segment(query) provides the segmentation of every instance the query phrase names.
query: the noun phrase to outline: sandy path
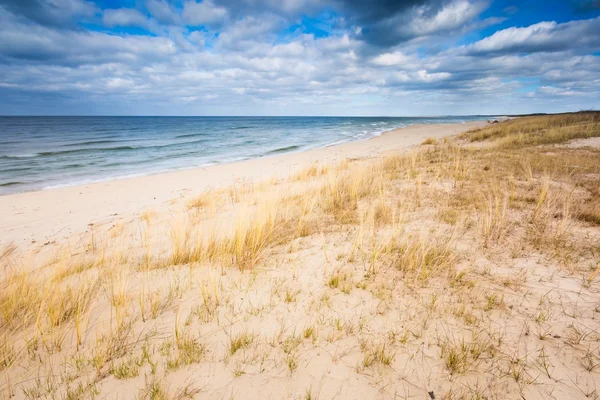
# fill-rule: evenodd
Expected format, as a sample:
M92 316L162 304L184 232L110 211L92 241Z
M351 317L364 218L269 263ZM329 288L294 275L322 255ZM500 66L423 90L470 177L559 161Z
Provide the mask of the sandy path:
M10 195L0 196L0 249L12 243L22 248L32 243L39 244L61 240L86 231L90 223L105 223L118 218L128 218L149 208L158 212L167 210L172 199L202 192L208 188L228 186L239 180L254 181L275 176L282 177L317 161L325 163L335 162L347 158L377 157L390 152L405 149L419 144L427 137L437 138L457 134L486 123L482 121L459 124L418 125L394 130L367 141L358 141L302 152L262 158L235 163L98 183Z

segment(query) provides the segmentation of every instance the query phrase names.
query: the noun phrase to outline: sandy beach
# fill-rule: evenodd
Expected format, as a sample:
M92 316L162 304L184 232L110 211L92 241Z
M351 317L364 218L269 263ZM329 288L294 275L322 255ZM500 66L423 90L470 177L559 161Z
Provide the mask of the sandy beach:
M600 385L600 334L598 296L600 289L600 185L600 115L598 111L518 118L501 122L413 126L392 131L370 140L210 167L0 197L0 399L313 399L597 399Z
M485 124L484 121L459 124L420 125L394 130L372 139L347 143L298 153L284 154L234 163L126 179L19 194L0 196L0 248L12 243L27 248L31 244L53 243L87 231L90 223L98 225L107 224L120 219L130 220L148 209L160 213L169 212L173 206L172 200L181 200L212 188L222 188L238 183L256 182L273 177L283 178L316 162L327 164L338 162L345 159L376 158L400 150L405 150L422 142L428 137L437 138L454 135Z
M600 400L600 0L541 1L491 0L0 0L0 400Z

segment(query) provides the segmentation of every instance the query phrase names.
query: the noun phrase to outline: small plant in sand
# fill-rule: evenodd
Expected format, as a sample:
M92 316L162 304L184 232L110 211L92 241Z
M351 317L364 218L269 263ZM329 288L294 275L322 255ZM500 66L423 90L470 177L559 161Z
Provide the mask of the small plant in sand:
M362 361L362 368L370 368L376 364L380 364L382 366L390 366L394 360L395 354L384 344L377 345L367 350Z
M592 147L564 147L565 141L599 136L600 113L518 118L469 132L457 140L429 139L409 152L385 154L381 159L345 160L338 165L312 164L286 179L246 182L171 203L168 218L162 213L136 214L132 222L120 217L114 228L95 223L92 231L48 256L49 262L17 256L13 245L0 253L0 398L105 398L121 387L143 399L179 399L195 397L201 387L207 397L250 396L243 388L260 386L263 397L286 376L298 382L316 382L327 376L348 378L362 398L424 395L411 378L397 380L397 368L430 383L436 398L518 398L524 394L542 398L558 393L569 397L594 396L600 362L597 341L598 250L600 151ZM304 383L285 396L313 398L322 390L332 397L327 385L308 392ZM225 385L215 378L215 371L227 377ZM46 245L38 254L55 252Z
M509 228L508 223L508 210L509 196L505 193L496 185L491 187L485 192L483 202L480 223L480 230L483 241L483 247L489 247L492 243L500 241L506 234Z
M473 342L459 341L454 341L450 340L446 341L441 344L441 356L450 375L457 375L464 374L468 369L473 368L480 362L481 356L492 351L492 348L490 344L478 338L474 338Z
M230 336L229 341L229 354L233 355L239 350L247 348L254 340L254 335L247 332L243 332Z

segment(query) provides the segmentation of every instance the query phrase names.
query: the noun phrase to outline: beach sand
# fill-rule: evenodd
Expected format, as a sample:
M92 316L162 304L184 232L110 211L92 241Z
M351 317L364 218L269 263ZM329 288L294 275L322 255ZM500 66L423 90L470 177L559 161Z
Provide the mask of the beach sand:
M302 152L285 154L228 164L112 181L40 191L0 196L0 248L12 243L20 247L28 248L30 244L54 243L88 231L89 224L107 224L120 219L128 220L148 209L160 213L169 212L172 208L172 200L188 197L212 188L222 188L240 182L254 182L273 177L282 178L315 162L334 163L344 159L375 158L400 150L405 150L422 142L428 137L437 138L457 134L481 125L486 122L472 122L461 124L418 125L394 130L368 140L358 141Z
M370 140L225 165L0 197L0 399L64 398L73 399L397 399L587 399L600 397L600 334L598 294L600 290L600 185L599 113L586 113L520 118L495 124L478 123L415 126L392 131Z

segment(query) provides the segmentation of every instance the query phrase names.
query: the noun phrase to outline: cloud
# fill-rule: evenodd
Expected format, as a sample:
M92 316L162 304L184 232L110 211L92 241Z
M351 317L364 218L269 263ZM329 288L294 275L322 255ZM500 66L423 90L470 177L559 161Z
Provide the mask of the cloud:
M394 52L392 53L384 53L377 56L372 60L373 64L380 66L388 66L403 65L411 62L410 58L401 52Z
M42 113L58 112L120 114L233 114L412 114L527 111L527 99L535 98L538 105L547 97L557 107L569 103L600 107L600 58L597 54L599 18L562 23L548 22L504 29L470 44L456 46L480 35L463 35L501 21L497 18L480 18L489 2L474 0L355 1L333 0L328 4L315 0L184 0L172 3L162 0L138 0L132 8L109 9L91 14L72 15L54 24L39 22L5 6L8 0L0 0L0 105L6 114L23 110ZM327 34L321 37L302 26L304 18L320 21L327 17ZM143 27L153 34L128 34L110 27ZM77 24L101 15L104 27Z
M176 9L170 4L164 0L146 0L146 7L151 15L160 22L167 25L178 25L181 21L180 15Z
M356 20L365 23L379 22L395 16L413 8L426 7L433 11L437 11L442 5L442 1L420 0L375 0L367 2L360 0L339 0L337 4L343 9L349 11Z
M415 15L411 19L409 24L398 28L398 32L403 33L403 36L409 38L419 36L425 36L453 31L459 29L481 13L488 6L483 2L471 3L468 1L460 0L449 4L445 7L441 8L437 13L430 15L427 9L423 7L418 8Z
M542 22L521 28L513 27L498 31L492 35L465 47L464 51L468 54L481 56L516 53L555 52L569 50L573 51L582 50L588 52L592 52L600 49L600 17L592 19L572 21L560 24L552 21L548 22Z
M243 18L251 15L270 14L274 14L288 18L294 18L303 15L309 15L316 11L322 7L326 7L330 5L330 1L314 0L220 0L218 3L227 9L230 15Z
M218 42L219 48L236 49L238 50L243 49L250 50L256 47L258 41L266 42L268 37L275 37L275 32L283 27L285 22L283 19L274 15L270 15L267 17L260 18L252 16L247 17L233 23L224 28L219 35ZM264 47L271 47L269 43L264 43Z
M76 65L113 62L128 62L133 63L151 60L155 57L163 57L176 53L176 48L173 42L167 38L146 36L124 36L78 30L59 30L39 25L28 25L12 19L0 10L0 58L8 59L14 62L41 62L60 65Z
M407 72L403 71L396 72L390 75L386 80L386 84L397 85L403 86L407 83L409 87L418 83L432 83L449 80L453 74L446 72L429 72L424 69L420 70Z
M357 26L358 37L372 44L383 47L394 46L416 38L460 32L489 5L487 1L454 0L449 2L430 0L412 0L402 1L380 0L372 3L352 0L346 0L342 2L342 6L351 11L351 19Z
M120 26L125 27L136 27L147 28L151 24L148 18L138 10L129 8L122 8L120 9L108 9L103 11L103 24L108 27Z
M93 2L82 0L0 0L0 6L16 16L33 21L42 25L55 26L59 26L71 24L74 19L80 17L91 17L98 11Z
M319 0L267 0L265 4L268 10L273 11L278 11L283 13L287 15L293 15L301 12L305 13L309 13L320 3ZM248 3L252 3L250 2L247 0Z
M203 0L202 2L198 2L195 0L189 0L184 3L183 14L182 14L185 21L188 25L196 26L217 24L224 21L227 16L227 10L223 7L215 5L211 0Z

